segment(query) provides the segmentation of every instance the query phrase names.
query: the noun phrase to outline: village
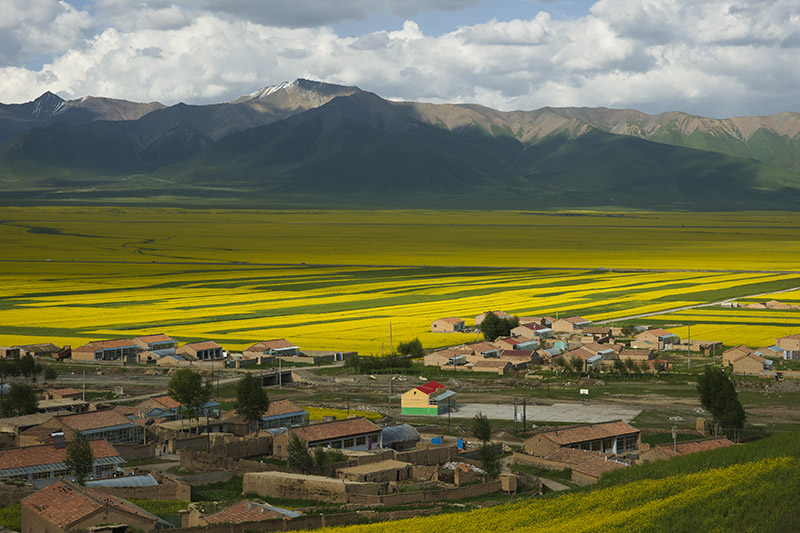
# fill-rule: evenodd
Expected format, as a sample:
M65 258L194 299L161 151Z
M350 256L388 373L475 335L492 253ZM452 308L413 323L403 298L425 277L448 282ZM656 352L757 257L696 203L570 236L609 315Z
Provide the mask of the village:
M420 362L356 372L357 352L305 350L286 339L259 341L237 354L210 340L182 344L165 334L97 341L78 347L35 344L0 348L0 357L9 360L34 360L51 378L36 384L39 394L33 410L0 419L0 496L3 506L20 505L21 531L146 531L171 528L183 532L280 531L389 520L474 508L597 483L605 473L645 463L736 445L737 439L713 430L709 414L696 407L692 418L674 416L675 423L635 427L633 421L642 411L642 405L601 402L589 397L604 380L626 375L653 380L707 366L722 368L727 374L766 383L799 379L800 334L779 338L769 347L726 346L713 340L682 339L665 328L595 324L581 317L517 317L501 310L475 316L474 326L455 316L432 321L430 329L454 341L449 347L423 353ZM255 377L270 397L269 406L252 422L234 400L243 380ZM208 398L188 408L171 394L176 376L201 376L208 386ZM70 468L69 444L82 437L89 441L92 464L84 484ZM7 403L19 379L8 381L1 386ZM551 381L559 403L543 401L544 381L549 399ZM558 398L555 387L571 395ZM457 341L482 336L476 343ZM498 384L515 387L508 394ZM169 511L146 502L161 502Z

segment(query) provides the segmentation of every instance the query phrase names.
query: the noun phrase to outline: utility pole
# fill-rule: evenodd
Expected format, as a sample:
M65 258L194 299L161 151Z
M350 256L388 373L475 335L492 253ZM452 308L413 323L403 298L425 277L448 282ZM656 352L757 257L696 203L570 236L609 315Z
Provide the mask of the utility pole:
M392 325L390 321L390 355L393 355L393 346L392 329Z
M691 370L691 326L689 323L688 328L688 332L687 353L687 368Z
M515 396L514 401L514 430L516 434L517 428L517 421L518 417L517 410L517 399Z
M527 426L526 421L527 423L526 411L526 407L527 399L523 399L523 432L525 433L527 430Z
M279 380L279 388L282 388L282 357L280 356L278 356L279 362L279 370L278 374Z
M672 433L674 448L674 453L673 457L677 457L677 436L676 427L674 424L672 427Z

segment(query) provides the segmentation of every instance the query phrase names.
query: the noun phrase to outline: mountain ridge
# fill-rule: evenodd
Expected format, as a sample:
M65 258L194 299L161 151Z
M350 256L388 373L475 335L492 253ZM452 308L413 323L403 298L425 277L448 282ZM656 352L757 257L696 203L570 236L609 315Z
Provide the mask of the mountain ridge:
M800 187L800 113L786 112L763 117L707 118L675 111L651 115L632 109L547 107L530 111L500 111L476 104L439 104L389 101L360 88L300 79L259 89L228 102L199 106L180 103L173 106L90 97L66 101L49 92L26 104L0 105L0 156L0 189L13 201L56 201L60 198L100 201L105 195L143 197L161 187L175 197L213 195L253 205L290 198L299 205L335 199L344 205L394 204L385 195L390 192L398 206L448 204L495 206L532 203L565 207L598 204L702 208L792 206ZM664 200L652 199L661 192Z

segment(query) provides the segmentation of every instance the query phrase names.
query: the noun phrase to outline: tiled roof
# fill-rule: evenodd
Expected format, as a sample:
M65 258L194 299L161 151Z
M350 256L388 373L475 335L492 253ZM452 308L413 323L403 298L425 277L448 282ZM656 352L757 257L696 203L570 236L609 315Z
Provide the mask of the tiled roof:
M608 334L611 329L607 327L595 326L591 326L583 328L582 332L586 334Z
M711 439L707 439L690 442L677 443L677 455L680 456L712 450L725 447L734 446L733 442L726 438L715 438ZM675 444L663 444L658 446L658 449L670 456L674 455Z
M94 411L85 413L55 417L60 422L65 426L76 431L82 431L128 424L131 422L125 416L118 412L113 410L106 410L104 411Z
M262 415L265 417L278 416L305 411L289 400L285 400L271 401L268 410Z
M221 348L220 345L213 341L202 341L204 342L189 343L180 347L183 348L190 348L196 350L204 350Z
M22 468L30 466L63 463L66 459L67 455L66 448L57 449L51 443L46 445L15 448L0 451L0 470L4 470L12 468ZM119 452L109 443L105 439L101 440L90 441L90 445L95 459L120 456Z
M531 350L503 350L500 355L500 358L520 358L531 359L535 352Z
M93 353L102 349L120 348L129 347L135 347L135 344L130 339L124 338L126 339L119 339L99 341L94 341L86 344L73 350L73 352L88 352Z
M296 434L307 442L313 442L323 440L340 438L370 433L379 432L380 428L362 416L357 418L353 418L311 425L293 429L292 433Z
M549 431L538 434L562 446L583 442L630 434L640 432L637 429L621 421L613 421L604 423L585 425Z
M153 335L149 335L137 337L136 336L135 340L140 340L146 343L151 343L170 342L175 340L165 334L155 334Z
M466 347L474 353L480 354L484 352L499 351L498 347L490 343L486 342L480 342L466 345Z
M562 319L573 324L592 322L580 316L574 316L566 318Z
M276 350L281 349L294 348L298 347L286 339L275 339L273 340L261 341L253 345L246 350L251 351L262 351L268 348Z
M205 517L205 521L209 524L235 524L279 518L283 518L288 515L280 512L271 506L246 500L241 501L214 514Z
M167 395L152 398L152 400L168 409L171 409L180 407L180 403L173 399Z
M786 337L781 337L781 339L800 339L800 334L792 334L794 335L784 336Z
M604 458L597 458L595 460L572 467L572 470L581 473L597 478L598 478L603 474L609 471L627 467L627 465L611 460L607 460Z
M624 348L620 353L620 357L623 358L627 355L628 356L648 356L653 353L651 349L634 349Z
M449 317L447 318L441 318L436 320L435 322L440 322L438 321L446 322L452 324L457 324L462 323L465 321L464 320L457 317Z
M64 480L60 480L23 499L21 503L55 526L66 529L72 524L107 506L123 512L135 515L143 519L157 521L157 517L126 501Z
M439 389L446 388L445 386L435 381L432 381L416 387L416 389L426 394L430 394L434 392Z

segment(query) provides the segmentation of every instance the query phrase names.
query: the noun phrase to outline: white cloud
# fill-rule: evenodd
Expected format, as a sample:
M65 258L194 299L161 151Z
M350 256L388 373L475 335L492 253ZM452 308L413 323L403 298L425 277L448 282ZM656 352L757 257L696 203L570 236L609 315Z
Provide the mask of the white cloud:
M144 101L205 103L231 99L264 85L302 77L363 87L387 98L439 102L474 102L502 109L533 109L544 106L631 106L653 113L675 109L717 116L766 113L797 108L800 75L795 67L800 6L785 0L734 5L731 1L637 0L599 0L585 18L555 19L543 11L530 20L490 21L464 27L437 37L425 35L411 19L398 31L379 31L357 37L339 37L328 27L281 27L256 22L258 6L274 15L290 3L223 2L213 6L206 0L180 3L150 2L124 19L127 4L121 0L97 0L94 15L115 23L89 38L57 17L63 14L90 28L92 20L83 12L42 2L28 14L16 0L0 11L0 19L25 23L41 29L54 28L50 44L40 38L14 41L40 50L62 43L66 50L39 68L25 69L10 61L0 71L0 102L28 101L48 89L71 99L90 94ZM458 7L473 1L443 0L432 5L442 9ZM307 8L330 5L306 0L292 13L299 18ZM340 3L345 14L363 4L358 0ZM382 8L399 10L398 3L381 0ZM403 7L411 12L423 8L420 0Z

